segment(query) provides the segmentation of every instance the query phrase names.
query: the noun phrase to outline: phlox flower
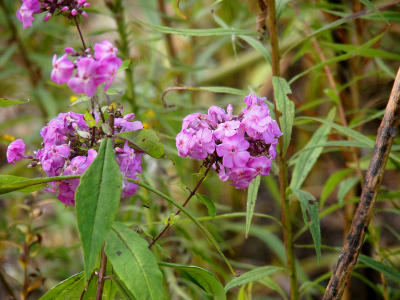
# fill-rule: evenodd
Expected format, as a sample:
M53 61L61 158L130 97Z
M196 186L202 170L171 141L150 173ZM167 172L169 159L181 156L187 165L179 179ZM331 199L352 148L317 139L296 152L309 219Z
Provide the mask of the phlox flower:
M32 27L32 21L35 19L31 16L37 11L40 10L41 6L40 2L37 0L25 0L22 5L20 9L19 10L18 9L16 14L19 21L23 23L23 28L30 27Z
M210 130L206 128L199 130L193 137L190 142L190 146L189 150L191 153L193 158L198 159L196 160L201 160L205 159L208 155L209 154L214 153L215 149L215 144L211 130Z
M100 63L92 58L85 58L80 59L77 63L77 72L76 77L70 78L68 82L68 86L76 93L85 94L89 97L92 97L97 89L96 78L95 79L97 68L99 67Z
M8 163L12 163L14 166L15 164L14 160L15 161L20 161L21 159L26 157L25 152L25 145L22 139L17 139L10 144L7 149L7 159Z
M104 40L101 44L95 44L94 47L95 52L94 53L95 58L100 61L110 57L116 57L116 56L118 49L113 46L108 40Z
M74 64L68 59L67 58L67 54L65 54L58 59L56 53L53 57L53 69L51 73L51 80L59 84L67 83L69 79L72 75L73 74Z
M241 123L239 122L241 121L226 121L228 122L221 123L219 124L217 129L214 131L214 135L217 139L222 140L226 137L232 136L237 133L236 129L238 129Z
M100 62L100 66L97 69L97 73L98 75L96 80L96 84L106 83L105 84L104 92L105 91L106 91L115 79L117 71L122 64L122 60L120 58L116 57L109 57L105 59L104 59Z
M218 156L223 157L223 165L228 168L238 167L240 168L245 166L248 161L250 157L250 152L246 151L250 146L249 142L242 137L237 134L233 135L224 139L222 144L217 145L216 149Z

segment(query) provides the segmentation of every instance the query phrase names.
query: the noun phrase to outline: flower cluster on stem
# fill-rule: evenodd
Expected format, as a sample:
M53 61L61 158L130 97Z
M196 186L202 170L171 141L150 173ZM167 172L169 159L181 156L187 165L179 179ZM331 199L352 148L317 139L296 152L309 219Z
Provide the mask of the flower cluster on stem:
M30 156L25 155L25 145L22 139L18 139L10 144L7 151L7 158L9 163L14 163L24 158L32 160L28 167L41 166L43 170L48 176L75 175L83 174L97 155L97 150L101 141L106 135L99 126L95 126L90 128L85 120L84 115L72 112L61 113L40 131L41 136L43 139L42 148L35 152ZM122 144L115 143L115 156L121 172L122 176L138 180L137 174L142 172L141 165L143 153L132 149L127 142ZM75 192L80 182L80 179L70 179L59 182L51 182L51 187L46 188L46 191L57 194L57 198L67 205L75 205ZM135 114L128 114L123 117L118 117L114 119L114 133L137 130L143 128L142 122L138 121L132 122ZM123 181L122 197L130 196L136 193L137 185L131 182ZM100 118L97 114L93 114L98 125L101 123Z
M276 147L278 143L278 139L282 134L276 121L272 119L267 106L264 102L264 98L259 98L251 94L244 99L246 106L239 115L233 115L233 106L229 104L226 111L219 107L213 106L209 109L208 114L194 113L184 118L181 131L176 138L176 144L179 156L193 158L200 161L204 161L203 165L208 165L213 157L217 157L212 167L217 170L219 178L223 181L231 179L235 187L239 189L247 188L252 180L259 175L268 177L272 161L276 156Z

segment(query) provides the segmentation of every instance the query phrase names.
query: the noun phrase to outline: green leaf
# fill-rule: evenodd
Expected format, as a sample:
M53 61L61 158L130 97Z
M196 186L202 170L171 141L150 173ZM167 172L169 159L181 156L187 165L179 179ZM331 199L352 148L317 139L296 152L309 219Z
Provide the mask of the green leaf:
M245 235L246 239L247 239L251 224L251 222L254 212L255 205L257 198L260 183L260 179L261 177L259 174L257 177L252 180L249 186L248 191L247 199L246 214L246 226Z
M358 54L359 56L375 58L378 57L388 59L400 60L400 55L382 50L378 49L365 49ZM321 43L324 47L330 48L334 50L347 52L347 53L356 51L358 47L354 45L344 44L338 44L323 42L325 43Z
M323 119L311 117L299 117L295 119L298 120L305 119L312 120L323 123L337 130L343 134L361 142L365 144L370 148L374 149L375 141L356 131L346 127L337 124ZM400 159L391 153L388 155L395 161L400 163Z
M252 282L257 281L278 271L288 270L286 268L271 266L266 266L264 267L260 267L247 272L239 277L236 278L229 282L225 287L225 292L228 292L231 288L243 285Z
M343 202L345 195L361 180L357 177L352 177L354 178L350 178L346 179L340 187L338 193L338 202L341 208L343 206Z
M159 265L173 268L177 270L181 273L185 275L188 279L203 289L207 293L214 296L214 300L226 300L226 295L224 289L220 281L215 275L208 271L199 267L195 266L188 266L177 264L161 262L158 262Z
M345 170L340 170L336 173L332 174L326 182L322 191L320 201L320 207L324 207L323 206L325 202L328 197L338 185L349 173L353 172L353 170L349 169L343 169Z
M196 196L197 200L206 206L208 210L208 213L214 222L215 222L216 210L215 206L212 200L208 197L207 196L196 193Z
M171 0L171 3L174 10L177 15L183 19L186 20L187 18L182 12L179 7L179 4L180 0Z
M40 186L44 183L45 183L53 181L58 181L72 179L80 178L82 176L80 175L70 175L66 176L60 176L44 178L29 179L21 181L15 181L11 183L9 183L3 182L5 183L0 182L0 195L8 193L15 191L19 191L26 188L33 188L35 186L40 185Z
M134 230L130 229L122 223L115 221L106 241L105 251L108 258L111 262L118 277L134 297L139 300L145 300L150 299L157 300L164 299L162 286L163 280L163 276L157 264L154 254L148 248L148 243L137 234Z
M134 183L142 187L147 189L160 196L172 204L188 216L196 225L203 233L207 238L210 243L216 248L218 252L224 260L227 265L232 273L236 276L236 274L231 265L221 250L218 244L212 235L187 209L180 204L178 203L170 197L166 195L146 184L136 180L130 178L124 177L123 180L129 181Z
M361 254L360 254L358 258L358 260L375 270L383 274L396 281L396 282L400 282L400 273L398 270L388 266L365 255Z
M180 215L176 215L175 213L171 213L169 216L169 217L166 218L164 222L165 225L169 225L167 224L173 225L179 222L180 218Z
M129 68L131 60L125 60L117 71L117 73Z
M16 105L27 103L29 102L29 100L25 101L15 100L10 100L2 98L0 98L0 107L4 107L3 108L11 106Z
M284 78L274 76L272 80L274 92L274 95L278 111L280 111L283 115L279 118L283 137L284 145L281 145L283 154L284 156L290 143L291 136L293 124L294 114L294 103L287 98L287 94L291 94L292 92L289 85Z
M172 259L171 258L167 251L161 247L158 243L155 243L155 244L162 254L163 253L168 259Z
M383 13L379 10L368 0L358 0L361 2L367 7L372 10L384 21L389 25L390 25L390 24L386 18L384 17Z
M127 300L137 300L136 298L130 291L122 281L117 278L113 275L110 275L110 278L113 283L118 287L118 290L123 297Z
M87 278L95 264L96 259L110 230L119 205L122 189L122 176L118 164L116 163L113 148L113 142L111 138L107 138L102 140L99 151L96 157L82 176L75 195L76 201L77 224L81 240L85 266L85 273Z
M79 272L81 273L76 274L69 278L59 283L51 289L38 300L55 300L74 299L79 300L84 288L84 272Z
M141 129L133 131L128 131L121 133L115 135L115 136L124 140L128 141L130 145L136 150L144 152L151 156L155 158L160 158L164 156L164 151L163 146L159 140L159 139L153 130L149 129Z
M87 101L91 99L92 98L85 96L83 96L73 101L68 107L76 105Z
M108 95L122 95L123 93L124 92L113 89L110 89L110 88L105 92L107 96Z
M313 167L318 158L323 150L323 147L314 148L314 149L310 151L304 152L300 155L296 164L294 168L291 181L289 186L297 189L301 188L302 184ZM326 142L331 129L329 126L325 125L318 128L313 135L305 147L311 147L317 144ZM333 120L336 112L336 108L333 108L329 113L327 118L330 122Z
M361 53L365 50L369 48L382 38L384 36L385 32L375 37L364 44L360 46L359 46L353 51L349 53L337 56L334 57L318 64L312 67L293 77L289 82L289 84L291 84L298 79L303 76L316 69L321 68L327 65L338 62L342 61L347 60Z
M316 251L317 255L318 265L320 265L321 251L321 235L319 219L319 210L317 201L315 197L309 193L305 191L294 188L290 188L299 200L301 206L303 217L305 224L310 230L313 238Z
M211 7L214 6L219 3L225 0L216 0L211 6Z
M228 87L221 87L217 86L211 87L195 87L183 86L189 90L194 91L207 91L215 93L224 93L238 95L247 96L249 93L242 90L237 89Z
M86 123L89 127L93 127L96 126L96 122L93 116L87 111L86 111L84 115L84 119Z
M145 22L135 18L138 22L154 30L162 33L182 35L185 36L213 36L236 35L261 35L258 33L244 30L236 29L215 28L209 29L179 29L163 26L156 25Z
M21 177L9 175L0 175L0 187L4 187L3 186L12 184L18 182L29 180L28 178ZM26 193L30 193L38 190L46 186L45 182L41 184L39 184L32 186L31 186L17 190L20 192Z
M116 284L111 280L106 280L104 284L104 291L105 297L102 298L105 300L113 300L115 296L119 289L117 284ZM106 276L110 276L115 275L115 272L113 267L110 261L108 259L107 263L106 272Z
M242 39L245 41L262 55L267 62L271 65L272 65L272 61L270 53L268 51L264 45L259 41L249 36L241 35L238 37Z

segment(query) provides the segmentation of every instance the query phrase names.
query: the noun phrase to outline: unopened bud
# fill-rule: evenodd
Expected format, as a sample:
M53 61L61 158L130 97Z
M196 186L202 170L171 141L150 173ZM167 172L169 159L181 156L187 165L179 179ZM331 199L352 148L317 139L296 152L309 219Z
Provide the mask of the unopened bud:
M27 166L27 168L31 168L36 166L38 163L39 162L35 162L35 161L31 163Z
M69 10L69 7L67 6L65 6L60 10L64 12L65 11Z
M88 14L84 11L81 11L81 15L86 18L88 18Z
M65 53L69 54L73 54L75 52L73 48L71 47L67 47L64 49Z
M87 48L85 51L86 54L89 54L91 52L91 48Z
M115 152L122 153L124 152L123 149L119 148L121 147L116 147L115 150Z
M72 16L76 16L77 12L76 8L75 10L74 8L71 12Z
M81 5L85 3L87 1L85 0L78 0L78 5Z
M82 6L87 7L91 6L91 4L90 3L86 3Z
M51 17L52 15L49 11L45 16L43 21L45 22L49 20Z

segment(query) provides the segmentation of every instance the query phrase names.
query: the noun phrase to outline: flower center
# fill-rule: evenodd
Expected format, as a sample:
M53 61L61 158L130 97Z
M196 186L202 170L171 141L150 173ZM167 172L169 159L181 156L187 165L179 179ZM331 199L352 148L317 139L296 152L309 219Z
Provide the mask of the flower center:
M231 153L236 153L236 148L232 148L231 151Z

